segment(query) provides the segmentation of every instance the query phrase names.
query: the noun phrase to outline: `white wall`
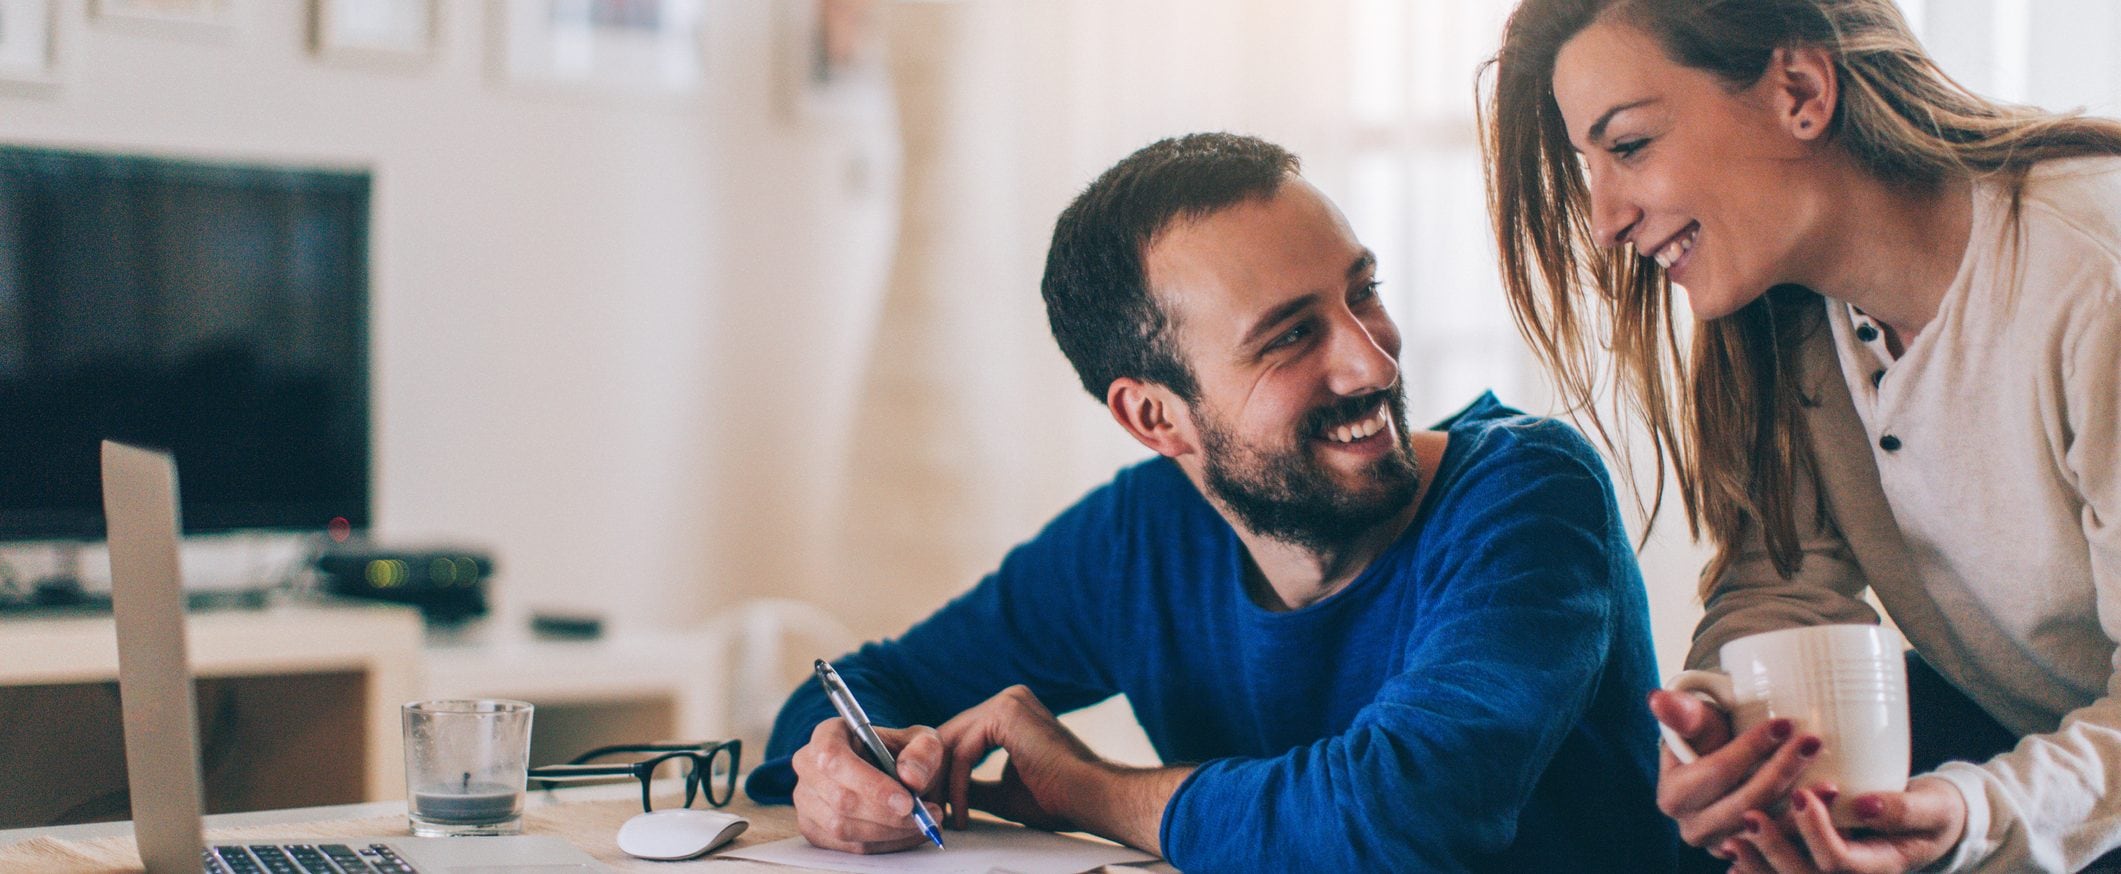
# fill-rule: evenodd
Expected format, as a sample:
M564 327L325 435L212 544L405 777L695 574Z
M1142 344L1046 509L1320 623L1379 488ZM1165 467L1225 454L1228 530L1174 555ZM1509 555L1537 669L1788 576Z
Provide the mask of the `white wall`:
M433 63L404 70L320 62L305 48L309 2L240 0L241 29L215 38L96 20L86 0L60 0L58 87L0 89L0 142L236 160L366 166L376 173L373 287L378 534L395 542L454 540L493 548L504 568L497 590L508 619L537 604L611 610L622 622L680 625L741 594L787 592L819 599L851 621L897 621L863 605L888 601L915 615L969 584L1014 540L1133 451L1122 442L1058 460L1021 447L1092 443L1111 426L1068 382L1033 305L997 328L986 303L954 314L1033 349L1034 359L971 374L933 366L915 390L972 396L971 409L890 433L864 427L861 399L889 405L903 375L871 372L878 361L905 359L948 326L899 330L879 321L896 222L897 148L890 121L792 120L774 104L773 0L710 0L704 88L689 98L565 96L510 88L492 75L496 10L487 0L443 0L442 44ZM938 171L1012 187L1022 209L1000 217L1019 246L939 255L984 269L970 294L1032 292L1046 223L1071 192L1111 160L1151 137L1205 126L1254 130L1296 145L1345 205L1362 200L1356 178L1332 168L1347 149L1337 67L1347 31L1329 4L1299 8L1265 0L1141 6L1124 0L995 0L964 12L1014 40L988 50L947 99L986 111L995 126L963 142ZM2121 20L2107 0L1926 0L1922 31L1950 73L1999 96L2114 111L2121 74L2110 45ZM947 500L934 487L851 495L878 453L989 461L1022 469L1027 451L1038 476L965 513L979 523L951 533L963 560L891 573L889 546L907 542L888 514L907 499ZM1661 662L1676 668L1699 612L1693 581L1706 552L1688 541L1674 495L1644 560ZM1271 49L1307 72L1294 77L1249 62ZM1428 271L1408 280L1450 292L1471 281ZM968 390L960 375L1007 380L1013 388ZM953 232L932 235L937 246L972 243ZM992 417L968 449L973 416ZM1470 99L1455 79L1439 95ZM1425 197L1427 214L1457 216Z
M804 420L817 410L843 406L890 233L894 158L887 122L794 121L776 109L772 73L770 0L710 2L707 79L696 97L592 96L512 89L492 74L497 5L445 0L436 60L408 69L324 63L305 48L310 3L238 1L240 28L220 35L132 26L93 17L84 0L61 0L58 18L59 86L0 91L0 142L268 163L355 165L374 172L372 311L376 534L390 543L457 541L492 548L503 567L496 589L507 616L534 605L602 608L624 623L679 624L696 618L740 581L772 576L785 550L745 549L761 529L802 536L808 496L778 475L828 451Z

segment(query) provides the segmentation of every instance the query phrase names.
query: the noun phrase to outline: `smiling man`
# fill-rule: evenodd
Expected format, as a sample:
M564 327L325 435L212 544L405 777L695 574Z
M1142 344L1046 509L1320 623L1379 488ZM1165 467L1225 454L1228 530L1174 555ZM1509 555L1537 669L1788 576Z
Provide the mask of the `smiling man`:
M1123 470L1009 554L996 572L897 639L870 644L835 663L897 755L899 776L957 825L975 808L1038 827L1090 832L1156 853L1192 870L1328 870L1655 871L1672 867L1677 837L1653 804L1655 735L1642 702L1655 681L1642 583L1601 460L1568 425L1518 414L1486 394L1430 430L1410 431L1404 410L1399 335L1378 294L1374 257L1284 149L1251 137L1204 133L1150 144L1100 176L1058 219L1043 283L1052 329L1085 386L1155 458ZM747 791L760 802L794 801L803 835L820 847L883 853L922 845L907 792L859 757L854 737L813 684L789 700ZM1052 717L1124 692L1166 766L1140 769L1103 762ZM998 783L970 782L969 769L998 748L1009 761Z

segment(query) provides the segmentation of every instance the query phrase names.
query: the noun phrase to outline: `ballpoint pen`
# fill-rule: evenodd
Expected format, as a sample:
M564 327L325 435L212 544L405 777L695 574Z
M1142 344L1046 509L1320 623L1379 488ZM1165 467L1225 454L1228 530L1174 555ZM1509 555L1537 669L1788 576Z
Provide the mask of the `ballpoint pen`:
M912 798L911 814L926 836L940 849L944 846L937 823L926 809L919 795L897 778L895 758L876 733L864 710L835 670L823 659L814 660L814 669L832 704L867 749L872 763L908 791Z

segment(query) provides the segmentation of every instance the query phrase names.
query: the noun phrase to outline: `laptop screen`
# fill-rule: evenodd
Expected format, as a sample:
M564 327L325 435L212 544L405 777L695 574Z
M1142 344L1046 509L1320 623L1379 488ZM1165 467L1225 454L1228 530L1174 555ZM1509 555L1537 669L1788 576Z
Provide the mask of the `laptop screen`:
M184 604L179 567L177 482L174 461L167 453L104 440L101 450L105 515L107 519L127 771L136 839L147 872L199 872L201 864L203 802L198 762L193 690L187 661Z

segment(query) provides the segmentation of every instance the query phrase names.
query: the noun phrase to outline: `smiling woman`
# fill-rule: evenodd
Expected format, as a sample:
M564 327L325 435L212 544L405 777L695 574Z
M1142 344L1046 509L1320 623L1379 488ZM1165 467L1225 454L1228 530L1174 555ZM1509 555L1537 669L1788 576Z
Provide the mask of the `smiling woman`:
M1707 610L1689 662L1710 662L1721 643L1757 630L1878 619L1862 597L1871 588L1915 646L1910 670L1943 680L1912 701L1918 775L1905 791L1855 799L1870 831L1837 833L1823 813L1836 787L1793 785L1787 765L1819 751L1803 729L1730 738L1727 720L1691 698L1653 695L1652 708L1668 726L1715 750L1691 765L1667 760L1659 799L1687 839L1751 870L1973 868L2074 871L2121 844L2121 796L2098 788L2121 760L2121 702L2112 661L2121 631L2121 532L2109 522L2121 504L2121 168L2121 123L1995 103L1962 89L1935 67L1889 0L1524 0L1510 20L1487 87L1484 150L1505 289L1519 324L1571 400L1592 413L1607 345L1614 391L1648 426L1660 465L1670 457L1691 526L1706 530L1717 555L1702 577ZM1679 350L1676 286L1700 318L1691 352ZM1764 814L1787 800L1794 815L1778 823Z

